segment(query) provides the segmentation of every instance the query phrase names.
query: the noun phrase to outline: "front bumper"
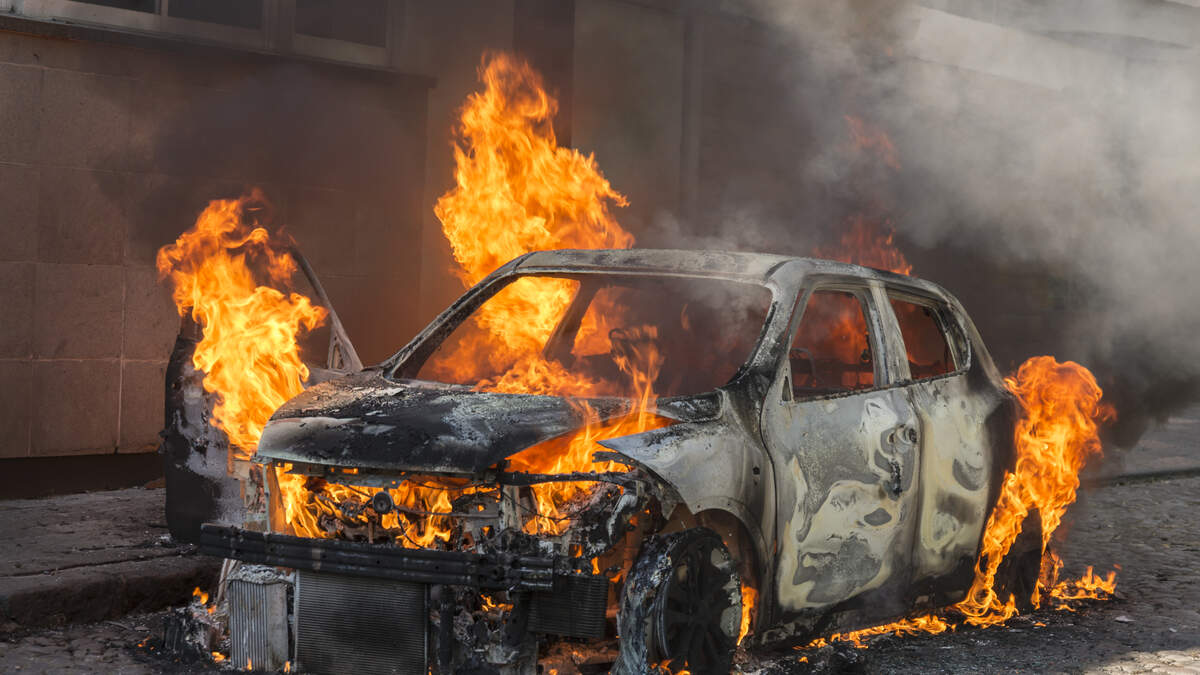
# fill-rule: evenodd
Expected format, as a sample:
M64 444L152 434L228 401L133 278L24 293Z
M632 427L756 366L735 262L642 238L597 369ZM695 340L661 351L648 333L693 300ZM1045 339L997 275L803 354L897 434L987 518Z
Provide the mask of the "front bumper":
M388 579L405 582L462 586L486 590L523 591L553 591L564 586L570 578L605 579L580 571L591 567L585 560L557 556L538 557L503 553L486 554L419 549L330 539L314 539L275 533L266 533L206 523L201 527L199 548L202 553L246 562L321 572Z
M513 605L506 619L515 640L526 633L600 639L607 631L606 611L609 597L609 581L604 575L592 574L590 560L560 556L532 556L501 552L488 554L420 549L329 539L315 539L208 524L202 526L199 546L202 553L219 557L316 573L321 577L345 579L339 583L352 584L354 578L404 586L444 587L439 595L443 603L453 603L452 598L475 596L477 605L479 593L506 591ZM449 617L456 613L452 605L441 606ZM450 636L444 632L434 639L445 644Z

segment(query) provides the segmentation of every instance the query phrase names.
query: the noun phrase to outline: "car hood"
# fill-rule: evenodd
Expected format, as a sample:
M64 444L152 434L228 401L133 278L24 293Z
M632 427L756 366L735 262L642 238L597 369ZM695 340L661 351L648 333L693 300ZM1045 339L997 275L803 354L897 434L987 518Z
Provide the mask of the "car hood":
M266 425L257 450L258 458L374 469L456 473L477 473L522 450L584 426L584 417L578 406L561 397L483 392L426 382L388 380L377 371L365 371L313 386L280 407ZM602 420L624 413L627 403L620 399L604 400L587 400Z

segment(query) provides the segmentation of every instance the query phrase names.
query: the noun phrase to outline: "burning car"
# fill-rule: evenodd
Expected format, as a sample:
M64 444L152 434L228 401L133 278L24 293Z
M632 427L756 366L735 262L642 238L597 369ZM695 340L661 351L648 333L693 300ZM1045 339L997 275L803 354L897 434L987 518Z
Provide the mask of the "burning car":
M262 493L240 496L253 508L243 523L205 523L198 536L204 553L295 571L290 632L297 667L317 672L532 672L551 644L587 643L621 673L673 670L728 674L738 643L783 646L960 602L972 585L986 523L1013 462L1017 407L959 301L932 282L844 263L761 254L627 249L545 251L520 256L480 281L389 360L360 370L342 331L334 331L340 376L329 373L274 411L249 464ZM1035 511L996 574L996 592L1024 605L1036 589L1043 542ZM510 340L492 340L515 307L529 323ZM198 436L179 433L174 444L195 451ZM172 364L187 360L187 341L182 337Z

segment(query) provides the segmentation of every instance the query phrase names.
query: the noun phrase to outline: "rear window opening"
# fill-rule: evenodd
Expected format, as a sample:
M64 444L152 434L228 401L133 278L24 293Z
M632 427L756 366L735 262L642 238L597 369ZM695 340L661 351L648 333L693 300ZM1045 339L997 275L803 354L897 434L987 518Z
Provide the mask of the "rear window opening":
M952 373L958 368L937 309L930 305L892 297L890 303L900 329L904 343L911 377L914 380L926 379Z

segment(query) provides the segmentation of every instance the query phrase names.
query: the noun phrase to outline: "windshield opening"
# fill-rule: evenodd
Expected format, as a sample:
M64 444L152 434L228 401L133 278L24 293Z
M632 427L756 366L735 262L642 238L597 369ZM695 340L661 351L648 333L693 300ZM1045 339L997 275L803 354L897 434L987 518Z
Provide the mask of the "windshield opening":
M772 298L766 287L738 282L690 277L581 275L577 276L524 276L515 278L469 314L432 352L415 375L419 379L471 386L487 391L587 397L606 396L664 397L704 393L727 383L746 361L758 339Z

